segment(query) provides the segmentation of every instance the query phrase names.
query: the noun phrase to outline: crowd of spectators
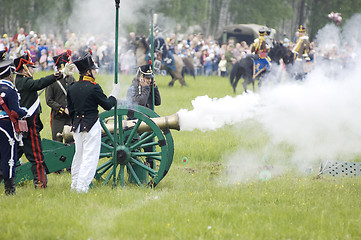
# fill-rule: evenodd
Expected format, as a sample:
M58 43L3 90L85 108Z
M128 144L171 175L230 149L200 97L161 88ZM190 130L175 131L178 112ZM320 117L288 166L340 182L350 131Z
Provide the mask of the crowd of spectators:
M106 34L95 35L85 34L80 36L67 30L62 35L46 34L39 34L33 31L26 33L22 27L13 37L5 33L0 40L0 50L8 48L8 58L15 58L20 56L27 50L30 52L31 58L37 67L37 71L53 70L54 66L53 56L58 55L68 49L72 50L72 55L73 61L80 57L87 49L91 49L94 58L99 67L100 73L112 73L114 70L114 37ZM249 47L246 42L236 43L232 40L221 45L211 36L206 38L201 34L192 34L180 39L178 35L173 34L165 38L168 48L175 54L193 59L195 70L197 75L212 75L227 76L232 65L243 56L249 52ZM125 74L135 74L136 65L135 48L130 46L130 38L134 37L134 33L130 33L128 38L120 38L119 43L119 70Z
M94 58L99 67L100 73L114 73L114 36L107 34L92 35L90 34L78 35L67 30L62 35L46 34L38 34L33 31L26 33L22 27L14 36L3 34L0 40L0 51L7 47L9 58L15 58L23 54L24 50L29 50L31 55L32 61L38 66L37 71L52 70L54 66L54 62L52 57L60 54L68 49L72 50L72 55L73 61L83 54L87 49L91 49ZM199 34L180 35L172 34L166 36L158 35L165 39L168 47L173 53L183 57L191 58L194 64L196 75L215 75L227 77L234 63L249 54L251 47L245 41L237 42L233 39L229 39L228 42L220 44L211 36L204 37L200 32ZM131 32L128 37L121 37L119 40L119 70L124 74L135 74L136 64L135 49L131 45L131 39L135 38L135 33ZM285 38L281 42L287 47L292 49L295 42Z
M77 59L90 49L93 55L93 57L99 67L99 71L103 73L112 73L114 70L114 37L103 34L95 36L87 34L80 36L67 30L62 35L46 34L38 34L33 31L26 33L23 28L20 28L18 32L13 37L5 33L0 40L0 49L2 50L6 48L8 49L7 57L13 59L24 54L25 51L29 51L32 61L35 63L37 71L53 70L54 66L53 56L58 55L69 49L72 51L72 57L73 61ZM120 42L121 55L120 53L122 66L121 70L127 74L133 74L136 63L134 52L126 50L125 41L123 38Z
M192 58L197 75L206 75L204 76L216 75L226 77L230 71L234 63L250 53L250 47L244 40L240 43L235 41L234 39L229 39L228 42L221 44L211 36L205 37L201 34L190 34L185 38L177 41L177 36L174 34L167 38L166 39L169 48L174 54L178 54L182 57L187 57Z

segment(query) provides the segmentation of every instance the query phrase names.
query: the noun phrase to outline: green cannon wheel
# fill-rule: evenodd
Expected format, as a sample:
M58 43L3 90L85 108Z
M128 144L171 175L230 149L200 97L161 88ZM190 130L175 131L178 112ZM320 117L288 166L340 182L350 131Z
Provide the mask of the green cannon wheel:
M173 161L174 151L174 143L172 135L170 130L168 129L164 130L163 129L163 134L165 137L167 143L168 151L168 159L165 172L163 176L164 177L168 172L170 168ZM155 118L160 117L159 115L150 109L142 106L137 105L133 107L135 108L134 109L143 113L149 117L151 118Z
M158 115L152 111L143 107L137 106L130 108L126 106L118 106L117 113L117 123L118 133L114 140L114 110L104 112L99 115L100 122L103 130L101 154L100 153L101 164L97 169L95 176L96 180L103 181L104 185L112 180L114 186L118 184L122 186L126 185L126 180L130 183L135 183L141 186L148 186L155 187L168 172L173 159L174 149L173 141L169 130L162 131L153 121L150 117L158 117ZM141 130L147 125L147 130ZM114 153L116 148L116 156Z

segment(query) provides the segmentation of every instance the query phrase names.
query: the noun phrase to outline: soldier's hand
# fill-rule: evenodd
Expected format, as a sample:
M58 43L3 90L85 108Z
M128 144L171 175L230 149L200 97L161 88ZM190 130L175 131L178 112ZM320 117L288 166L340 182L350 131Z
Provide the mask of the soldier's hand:
M115 84L113 82L112 91L110 95L111 96L112 96L116 98L118 98L120 93L120 85L119 83Z
M68 115L69 115L69 111L68 108L65 108L64 111L65 114Z
M149 83L146 78L141 78L140 80L140 84L142 87L147 86L149 86Z
M64 67L61 71L65 76L69 76L74 74L75 65L71 63L66 63Z

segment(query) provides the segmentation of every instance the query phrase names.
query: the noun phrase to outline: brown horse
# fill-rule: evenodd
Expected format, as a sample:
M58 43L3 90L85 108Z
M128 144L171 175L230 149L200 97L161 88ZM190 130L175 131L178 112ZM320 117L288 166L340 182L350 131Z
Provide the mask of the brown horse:
M185 65L181 57L177 55L173 55L175 66L176 71L162 64L161 67L162 70L167 70L169 74L170 74L172 78L171 82L169 82L169 87L173 86L176 80L179 80L181 85L185 87L186 83L184 77L184 71ZM138 36L133 43L136 47L135 56L136 54L137 64L138 66L147 64L146 61L146 53L148 53L150 49L144 37L139 38Z

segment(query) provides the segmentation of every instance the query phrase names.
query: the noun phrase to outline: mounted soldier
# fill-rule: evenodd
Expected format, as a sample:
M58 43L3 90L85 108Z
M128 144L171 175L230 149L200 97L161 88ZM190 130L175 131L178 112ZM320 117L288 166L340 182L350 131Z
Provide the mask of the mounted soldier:
M267 33L267 29L263 28L262 27L259 31L259 37L255 39L252 47L251 52L254 54L253 59L254 61L253 78L254 79L260 74L263 72L268 71L271 69L271 60L269 56L268 55L270 48L266 41L265 37Z
M273 44L273 38L271 36L272 30L271 28L267 28L265 37L263 38L265 38L266 46L270 49L274 47Z
M297 37L296 43L293 49L293 51L295 54L296 60L300 60L305 59L306 61L310 61L309 52L311 47L310 46L309 38L306 34L306 28L301 25L300 24L300 28L298 30L298 39Z
M306 28L303 26L301 24L298 30L298 37L296 41L296 43L292 51L295 55L294 55L297 74L296 72L296 79L301 79L305 76L304 75L311 71L312 67L312 61L309 55L309 53L311 49L311 45L309 41L309 37L306 34Z
M161 65L160 63L163 63L166 67L176 71L176 68L174 58L172 53L169 49L167 43L162 35L161 29L159 26L155 26L154 31L155 34L154 39L154 49L155 57L154 66L153 66L155 71L158 72L160 71ZM148 44L150 45L151 43L150 36L148 39ZM150 52L148 55L147 61L150 60Z

